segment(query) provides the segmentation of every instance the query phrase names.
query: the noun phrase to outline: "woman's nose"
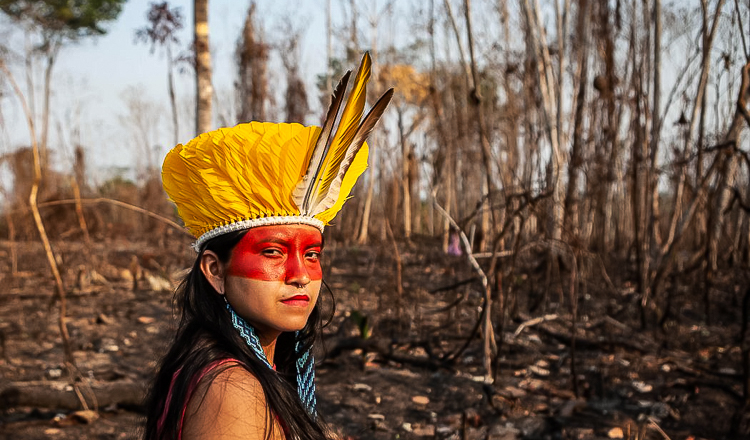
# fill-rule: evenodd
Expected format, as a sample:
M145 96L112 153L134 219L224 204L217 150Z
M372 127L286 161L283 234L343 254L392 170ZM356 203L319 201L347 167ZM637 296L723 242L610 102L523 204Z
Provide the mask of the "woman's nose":
M310 283L311 279L305 264L305 259L303 255L293 255L288 258L286 266L286 283L296 285L303 287Z

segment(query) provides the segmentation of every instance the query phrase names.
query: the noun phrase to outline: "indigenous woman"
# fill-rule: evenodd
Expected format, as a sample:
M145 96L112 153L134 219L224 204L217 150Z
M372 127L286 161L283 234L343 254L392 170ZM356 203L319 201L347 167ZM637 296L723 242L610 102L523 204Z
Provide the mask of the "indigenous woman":
M337 87L322 127L254 122L207 133L169 151L163 166L164 187L190 232L197 238L194 247L198 253L195 263L176 293L182 315L177 333L168 352L162 360L148 398L145 439L323 439L327 432L316 411L312 345L318 334L320 318L318 298L323 276L319 256L323 246L322 228L336 216L367 163L366 138L391 99L390 89L362 119L370 70L370 56L365 54L345 106L343 97L351 73L346 74Z

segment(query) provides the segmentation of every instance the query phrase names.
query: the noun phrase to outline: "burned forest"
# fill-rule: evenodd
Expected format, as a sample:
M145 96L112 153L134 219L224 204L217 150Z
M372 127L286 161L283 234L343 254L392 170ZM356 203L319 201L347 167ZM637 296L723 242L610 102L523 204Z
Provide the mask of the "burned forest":
M393 86L394 97L369 141L369 164L341 214L325 231L322 302L326 324L316 349L318 409L336 439L573 440L604 439L725 440L750 438L750 46L750 2L743 0L539 0L311 1L293 12L267 1L242 2L237 15L215 0L167 2L0 0L0 439L141 439L145 392L174 335L180 318L173 294L195 259L192 241L162 187L160 168L168 149L205 131L257 120L319 125L337 81L367 50L374 61L367 106ZM121 34L128 49L160 69L146 74L161 94L150 93L141 77L113 76L108 87L117 92L106 111L86 111L101 99L70 78L71 60Z

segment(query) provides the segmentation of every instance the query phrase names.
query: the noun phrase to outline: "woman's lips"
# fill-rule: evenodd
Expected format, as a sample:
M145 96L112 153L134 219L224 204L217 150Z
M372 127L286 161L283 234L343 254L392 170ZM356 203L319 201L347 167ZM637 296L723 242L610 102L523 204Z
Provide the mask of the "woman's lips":
M307 295L298 295L282 300L281 302L289 306L308 306L310 299Z

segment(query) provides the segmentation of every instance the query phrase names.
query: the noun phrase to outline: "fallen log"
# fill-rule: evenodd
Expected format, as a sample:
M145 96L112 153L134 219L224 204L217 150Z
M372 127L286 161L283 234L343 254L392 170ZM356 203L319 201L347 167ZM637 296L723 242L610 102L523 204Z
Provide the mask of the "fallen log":
M655 343L651 342L638 341L631 336L628 340L624 337L616 337L612 335L595 339L577 335L576 338L576 344L580 349L610 351L615 347L619 347L638 352L642 354L653 352L657 349ZM535 327L539 332L555 339L566 345L570 345L572 341L570 334L553 328L543 323Z
M364 352L369 352L376 353L386 360L432 370L436 370L440 368L450 368L447 364L439 360L428 357L421 357L397 354L393 352L393 348L387 341L373 338L364 339L356 337L339 339L327 353L326 359L334 359L339 356L345 351L361 350Z
M66 381L30 381L28 382L12 382L0 388L0 410L21 407L76 410L81 409L81 403L73 387ZM112 382L91 382L90 387L96 398L96 402L100 408L106 407L115 404L123 408L138 410L142 408L145 392L145 388L143 384L130 381L114 381Z

